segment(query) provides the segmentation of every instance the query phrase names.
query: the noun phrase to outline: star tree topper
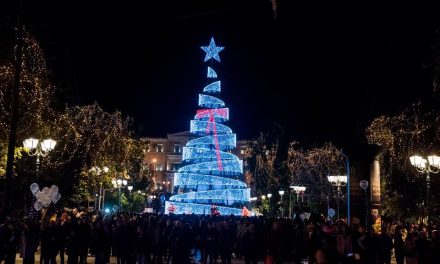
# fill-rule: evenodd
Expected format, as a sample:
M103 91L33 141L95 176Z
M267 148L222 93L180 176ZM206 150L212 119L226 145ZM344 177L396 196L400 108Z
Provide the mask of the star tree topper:
M224 49L224 47L218 46L216 46L213 36L211 39L209 46L201 46L201 49L206 52L206 55L204 61L205 62L212 58L213 58L219 62L221 61L218 53Z

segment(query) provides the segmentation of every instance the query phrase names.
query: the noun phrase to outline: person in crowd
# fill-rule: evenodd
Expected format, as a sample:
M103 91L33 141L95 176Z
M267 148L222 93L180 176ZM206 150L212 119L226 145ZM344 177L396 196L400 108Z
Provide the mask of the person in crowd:
M430 262L428 263L437 263L440 259L440 233L438 230L434 230L432 231L431 240L431 247Z
M417 264L417 257L416 242L415 244L417 233L415 232L409 232L407 236L403 246L403 250L405 257L405 263L408 264Z
M394 247L393 241L391 237L390 237L387 229L386 226L383 226L381 232L381 233L378 238L379 245L378 249L379 249L378 255L378 259L380 264L390 264L391 262L392 251Z
M348 229L348 226L344 223L340 223L338 227L338 233L336 237L336 244L338 257L338 261L341 263L350 263L350 261L353 257L353 244L351 235Z
M415 243L416 247L418 262L420 264L428 264L430 255L429 257L430 250L429 250L431 246L430 244L431 240L428 240L428 236L426 228L421 228L423 229L419 232Z
M404 264L404 254L403 250L404 240L403 230L402 226L398 225L397 225L394 232L394 250L396 262L396 264Z
M23 227L21 232L20 241L20 256L23 260L23 264L34 264L35 262L35 253L37 249L38 245L38 242L37 231L33 225L32 221L26 219L23 224Z
M68 256L67 264L86 263L89 251L96 264L106 264L115 261L109 256L116 255L118 264L188 264L194 262L194 257L200 257L199 263L216 263L231 264L234 258L252 264L261 262L270 263L300 263L309 258L309 263L390 263L394 240L396 264L411 263L437 263L440 258L440 240L438 231L433 230L431 241L427 235L425 228L415 225L408 225L410 232L405 236L405 229L399 224L384 228L377 234L371 227L367 232L359 222L350 221L350 227L343 221L324 223L323 217L317 214L312 214L309 219L305 219L304 214L300 214L294 219L258 216L206 215L164 215L160 213L151 213L135 214L121 213L103 216L100 212L89 212L85 210L61 211L42 218L39 224L34 220L40 217L25 218L15 215L3 219L0 229L0 258L7 264L15 264L15 254L19 252L24 264L35 264L35 256L40 252L40 264L52 264L56 262L56 256L60 253L60 261L64 260L64 249Z
M232 223L228 221L223 221L221 226L220 235L220 252L221 256L222 264L231 264L232 260L232 255L235 243L235 236L236 236L234 228Z

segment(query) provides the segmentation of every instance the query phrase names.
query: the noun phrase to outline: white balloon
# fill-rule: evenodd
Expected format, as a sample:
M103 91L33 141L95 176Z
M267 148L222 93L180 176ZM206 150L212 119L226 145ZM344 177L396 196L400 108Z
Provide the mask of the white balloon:
M49 194L49 198L52 200L57 196L58 192L52 192Z
M368 188L368 184L369 184L367 180L361 180L360 182L360 186L364 191Z
M58 193L59 189L57 185L52 185L50 188L51 193Z
M36 201L34 204L34 208L38 211L41 210L42 206L43 206L41 202L40 201Z
M45 195L49 195L50 191L51 190L47 187L44 187L42 191Z
M45 202L49 202L50 204L51 201L50 196L44 196L43 201Z
M33 183L30 185L30 189L33 195L35 195L35 193L39 191L39 185L37 183Z
M38 201L42 199L43 195L44 195L43 192L39 191L38 190L35 194L36 197Z
M41 199L39 201L44 205L42 206L46 207L51 203L51 199L50 199L49 195L43 195Z
M52 201L55 205L59 200L61 198L61 194L59 193L57 193L56 197L53 199L52 200Z

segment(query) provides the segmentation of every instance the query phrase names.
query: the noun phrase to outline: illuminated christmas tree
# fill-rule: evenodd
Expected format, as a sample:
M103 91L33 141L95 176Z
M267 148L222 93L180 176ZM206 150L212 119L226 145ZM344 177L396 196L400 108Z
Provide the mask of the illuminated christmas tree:
M212 67L207 67L207 76L209 83L203 90L203 94L199 94L199 109L190 124L190 131L192 138L183 149L182 158L182 165L174 177L174 185L179 191L165 203L165 212L177 214L210 214L212 205L216 207L219 213L223 215L241 215L243 205L249 201L250 195L250 190L242 180L243 172L242 160L230 152L236 147L236 136L229 127L224 124L229 120L229 110L218 96L221 91L221 81L217 79L217 74ZM225 48L216 45L212 37L209 46L202 46L201 49L206 52L205 62L214 59L220 63L219 52Z

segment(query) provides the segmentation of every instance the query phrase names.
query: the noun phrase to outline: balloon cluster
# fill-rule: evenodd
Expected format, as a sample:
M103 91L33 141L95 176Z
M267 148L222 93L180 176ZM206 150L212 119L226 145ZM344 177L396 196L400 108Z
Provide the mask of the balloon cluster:
M44 207L48 207L52 201L55 205L61 197L61 195L58 191L58 186L54 185L53 184L50 188L46 187L44 187L40 192L40 186L36 183L32 183L30 187L31 193L35 196L37 200L34 204L34 208L38 211Z

